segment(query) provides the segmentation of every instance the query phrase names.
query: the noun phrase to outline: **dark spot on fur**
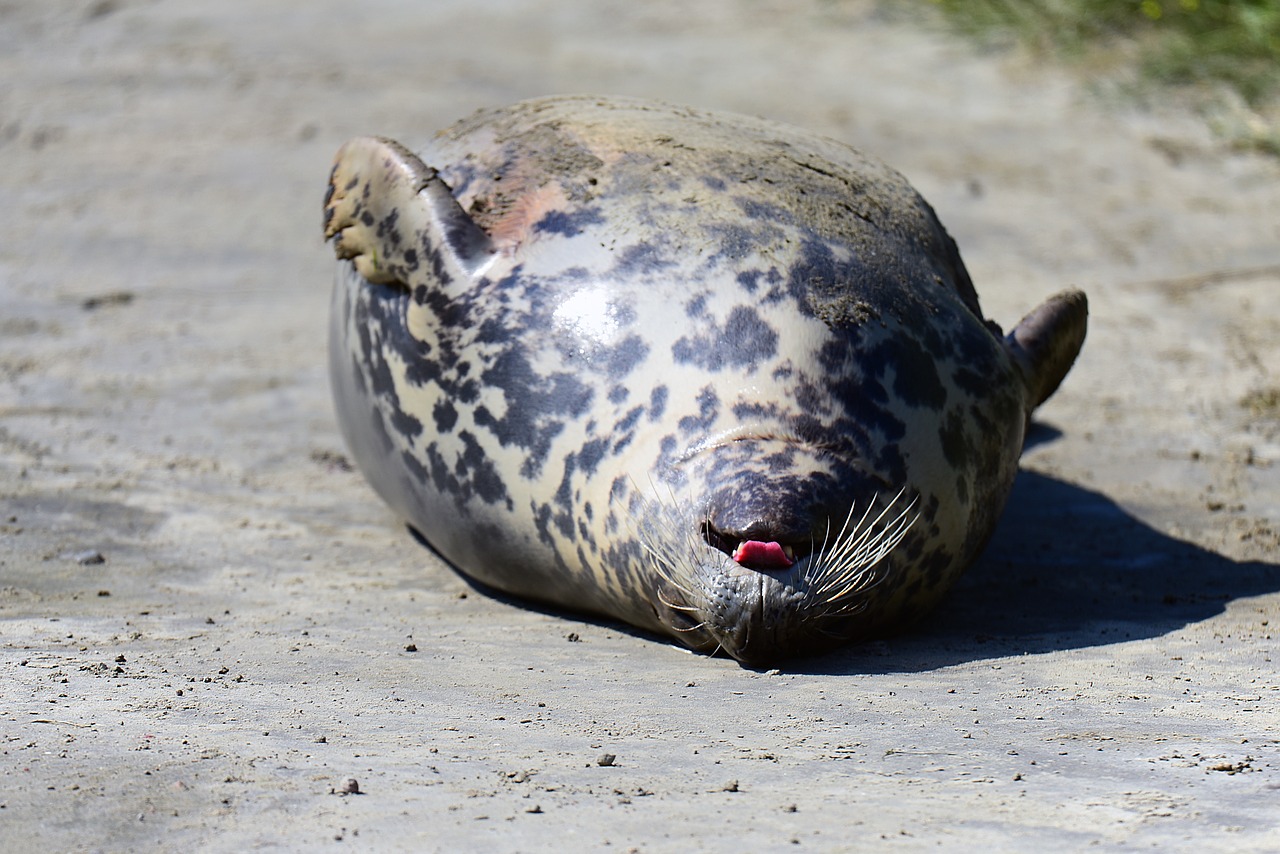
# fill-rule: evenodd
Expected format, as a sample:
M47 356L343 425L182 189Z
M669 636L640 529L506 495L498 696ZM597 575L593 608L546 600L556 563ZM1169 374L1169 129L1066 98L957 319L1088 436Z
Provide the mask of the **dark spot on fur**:
M649 243L642 243L628 247L620 252L615 267L616 275L623 276L654 274L671 265L670 261L665 260L656 245Z
M396 227L399 217L399 208L393 208L378 224L375 234L378 238L383 239L390 243L394 246L399 244L401 240L398 230Z
M946 390L940 380L935 362L913 337L898 335L886 340L881 346L881 356L887 364L891 365L895 375L893 388L896 395L910 406L923 406L939 412L946 403Z
M714 372L727 366L754 369L759 362L773 357L777 350L778 335L753 307L739 305L731 311L723 328L713 323L703 334L681 337L672 347L672 354L678 364L692 364Z
M391 420L392 426L403 435L411 439L415 438L423 432L423 425L419 419L401 410L398 409L392 413Z
M725 325L725 334L730 340L750 344L753 352L751 363L760 358L772 358L776 353L778 336L771 326L761 318L754 308L741 306L733 308Z
M610 378L617 380L625 376L629 373L646 358L649 352L649 347L639 335L631 335L621 341L616 345L608 350L606 360L607 368Z
M515 445L525 449L527 453L522 472L527 478L537 476L549 450L552 439L564 428L564 419L581 417L590 404L594 390L570 372L564 371L542 376L535 371L522 351L509 349L500 354L482 374L484 385L502 390L507 400L519 404L509 406L503 418L496 418L486 406L479 406L474 413L475 423L493 433L502 445Z
M742 401L734 405L732 409L735 418L741 421L757 418L772 418L778 414L779 408L777 403L757 401Z
M608 439L600 438L587 441L578 453L577 458L579 467L589 476L594 474L609 445Z
M952 380L954 384L964 391L970 396L979 399L988 393L992 384L992 379L966 367L961 367L952 374Z
M572 212L566 211L550 211L534 224L534 231L538 232L562 235L568 237L576 236L590 226L606 223L606 219L601 211L595 207L585 207Z
M462 490L460 483L452 473L435 443L430 443L424 450L430 474L431 481L439 492L452 495L461 496Z
M614 433L621 433L633 430L635 426L644 412L644 406L636 406L627 412L627 414L614 425Z
M457 435L464 445L464 451L458 461L456 469L460 479L467 479L481 499L489 504L499 503L508 497L504 481L497 471L492 460L487 456L473 434L467 431L462 431Z
M420 484L424 486L430 485L431 481L429 473L413 453L409 451L404 451L401 455L402 461L408 470L411 476Z
M563 510L572 511L572 477L577 468L577 454L569 453L564 457L563 475L554 497L554 503Z
M830 414L832 410L830 394L827 388L806 380L801 380L795 384L793 388L797 404L803 412L812 415L823 415Z
M447 433L451 431L457 422L458 416L457 410L449 399L442 399L437 401L433 408L433 419L438 433Z
M700 391L697 398L700 413L696 416L686 416L680 419L678 426L681 431L685 433L707 432L718 416L720 400L711 386L707 386Z
M658 385L651 392L649 404L649 416L650 420L656 422L665 414L669 391L667 386L663 385Z
M959 411L951 410L943 420L939 430L939 440L944 456L949 464L956 469L966 469L971 465L970 454L970 448L968 443L963 419Z
M762 221L772 224L787 224L794 221L794 214L782 207L750 198L739 198L735 200L742 211L749 219Z
M553 510L550 505L546 504L541 505L531 504L535 527L538 532L539 541L554 548L557 544L557 540L550 530L551 521Z
M706 227L709 240L719 248L712 259L717 261L722 260L738 261L749 256L756 248L764 242L756 233L749 229L738 225L720 224Z

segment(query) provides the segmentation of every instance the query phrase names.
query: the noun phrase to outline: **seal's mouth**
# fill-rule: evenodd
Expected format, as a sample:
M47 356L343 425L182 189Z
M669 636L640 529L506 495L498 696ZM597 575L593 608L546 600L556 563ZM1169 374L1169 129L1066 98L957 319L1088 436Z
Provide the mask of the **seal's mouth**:
M769 538L765 535L743 537L720 531L708 522L703 522L701 526L702 537L711 547L727 555L744 568L760 571L774 571L788 569L812 550L812 544L808 542L802 544Z
M735 490L724 487L703 504L703 512L692 519L679 506L650 515L667 523L642 528L653 586L652 603L657 620L688 647L712 654L723 652L749 667L766 666L795 655L810 654L870 633L879 626L914 558L909 548L900 552L900 545L921 514L915 510L920 498L905 488L890 496L873 495L844 505L815 491L767 481L760 485L749 481ZM880 586L890 578L898 579L894 585Z

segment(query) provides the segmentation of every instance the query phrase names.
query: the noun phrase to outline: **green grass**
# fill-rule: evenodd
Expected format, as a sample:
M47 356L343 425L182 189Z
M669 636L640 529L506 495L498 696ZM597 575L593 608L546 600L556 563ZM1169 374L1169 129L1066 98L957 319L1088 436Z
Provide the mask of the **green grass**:
M1268 418L1272 420L1280 419L1280 386L1262 389L1256 389L1245 396L1240 402L1242 407L1246 409L1256 418Z
M1117 65L1133 67L1143 80L1162 86L1181 87L1196 92L1200 99L1235 100L1248 115L1238 128L1223 128L1229 135L1255 138L1243 140L1247 145L1280 154L1280 0L931 0L959 30L985 38L1013 38L1035 50L1053 54L1098 69L1116 70Z

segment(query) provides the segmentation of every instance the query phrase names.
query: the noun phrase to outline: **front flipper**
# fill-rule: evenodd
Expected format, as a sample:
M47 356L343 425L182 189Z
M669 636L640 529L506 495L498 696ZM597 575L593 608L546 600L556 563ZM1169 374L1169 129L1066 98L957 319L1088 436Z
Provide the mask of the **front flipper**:
M1052 395L1074 363L1085 339L1088 315L1087 299L1083 292L1074 289L1057 294L1025 316L1005 338L1006 345L1022 372L1027 385L1029 409L1034 409Z
M389 139L364 137L348 141L338 152L326 196L324 229L326 238L332 238L336 257L352 260L359 274L370 282L411 287L423 282L446 287L455 279L468 280L481 273L497 253L489 236L463 211L438 173L401 145Z

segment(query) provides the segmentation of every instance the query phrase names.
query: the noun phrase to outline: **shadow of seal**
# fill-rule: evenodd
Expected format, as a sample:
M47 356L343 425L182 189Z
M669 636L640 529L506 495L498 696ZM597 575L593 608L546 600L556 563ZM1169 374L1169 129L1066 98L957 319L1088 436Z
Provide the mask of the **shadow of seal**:
M325 233L338 259L330 335L330 370L339 423L358 466L382 498L463 574L500 591L657 630L695 649L762 666L897 629L927 612L985 546L1009 495L1031 411L1057 388L1085 340L1087 302L1078 290L1056 295L1006 334L985 318L957 249L927 204L896 171L836 141L768 121L632 99L585 97L539 99L476 114L437 135L417 153L385 138L359 138L339 150L325 201Z

